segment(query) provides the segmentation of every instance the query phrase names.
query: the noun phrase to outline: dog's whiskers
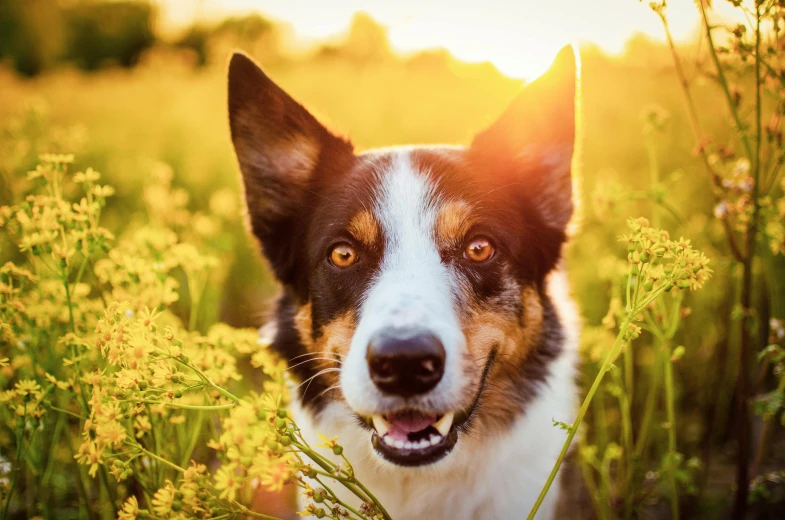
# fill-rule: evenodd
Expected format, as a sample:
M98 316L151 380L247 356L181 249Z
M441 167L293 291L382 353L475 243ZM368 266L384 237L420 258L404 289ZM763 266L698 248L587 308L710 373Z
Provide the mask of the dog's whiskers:
M340 390L340 383L337 384L332 386L321 392L317 397L318 398L322 397L323 395L332 390L336 390L336 389Z
M295 356L289 359L289 362L293 361L300 358L310 356L324 356L333 355L339 360L341 356L339 354L331 352L323 352L309 352Z
M326 361L340 365L342 364L342 361L337 359L325 357L315 357L290 366L286 370L291 370L301 365L311 362L322 361Z

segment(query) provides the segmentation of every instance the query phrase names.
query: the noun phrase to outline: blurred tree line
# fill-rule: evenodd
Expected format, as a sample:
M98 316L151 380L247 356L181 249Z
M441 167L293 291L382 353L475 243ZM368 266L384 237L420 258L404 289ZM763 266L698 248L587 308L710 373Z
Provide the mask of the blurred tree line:
M231 17L213 22L198 21L173 35L163 35L157 7L147 0L0 0L0 64L5 62L22 75L34 76L63 63L70 63L84 70L93 71L108 66L132 67L138 63L145 52L154 47L168 48L187 55L194 66L204 66L211 62L224 59L229 50L239 47L267 63L289 58L285 52L282 35L286 28L258 14ZM317 59L341 59L357 63L381 63L392 56L386 30L367 14L356 15L345 37L340 41L323 44L314 54ZM428 56L429 65L446 65L446 56Z
M156 11L150 3L137 1L118 1L114 2L86 1L60 2L56 0L0 0L0 59L9 61L18 72L25 75L33 76L64 61L72 62L85 70L95 70L110 63L129 68L137 63L142 53L156 42L155 25Z

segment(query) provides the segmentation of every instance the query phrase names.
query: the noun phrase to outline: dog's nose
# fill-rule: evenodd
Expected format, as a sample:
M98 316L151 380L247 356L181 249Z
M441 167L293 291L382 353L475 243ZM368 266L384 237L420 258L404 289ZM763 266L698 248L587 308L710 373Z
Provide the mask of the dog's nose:
M398 332L380 334L369 343L366 357L371 379L379 389L386 393L404 396L410 396L424 393L435 387L442 377L444 371L445 351L441 342L435 335L425 332Z

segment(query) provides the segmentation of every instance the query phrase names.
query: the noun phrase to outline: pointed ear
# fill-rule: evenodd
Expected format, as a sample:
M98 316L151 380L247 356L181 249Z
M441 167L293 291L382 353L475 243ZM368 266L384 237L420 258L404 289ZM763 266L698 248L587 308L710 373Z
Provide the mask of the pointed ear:
M472 143L470 152L475 163L487 172L490 167L497 174L509 176L505 181L521 185L530 202L535 204L545 224L563 231L566 227L573 213L571 169L576 133L576 106L578 102L578 69L576 53L571 46L566 46L559 53L548 71L525 88L496 122L475 137Z
M260 240L265 253L281 281L288 284L294 266L297 236L304 231L300 222L317 183L333 171L346 171L354 159L351 144L332 134L304 108L279 87L247 56L235 52L230 61L228 77L228 105L232 141L242 174L248 213L253 232Z

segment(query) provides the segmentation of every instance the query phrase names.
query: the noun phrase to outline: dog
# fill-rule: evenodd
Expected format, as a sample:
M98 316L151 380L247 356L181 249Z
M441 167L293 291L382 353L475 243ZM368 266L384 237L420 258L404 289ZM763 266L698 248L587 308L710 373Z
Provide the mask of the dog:
M296 385L293 415L305 438L318 444L317 433L337 437L357 475L395 519L514 519L527 517L553 466L567 436L554 422L571 423L577 406L576 366L579 326L566 281L562 256L574 213L573 165L576 161L576 116L579 106L578 58L570 45L561 50L548 72L526 86L496 122L477 134L469 146L396 147L356 153L349 141L331 132L268 77L251 59L238 52L231 58L228 77L228 102L231 136L242 175L249 225L284 292L276 305L273 347L288 361ZM554 518L564 499L561 479L555 481L536 518ZM359 505L354 495L338 493L349 504Z

